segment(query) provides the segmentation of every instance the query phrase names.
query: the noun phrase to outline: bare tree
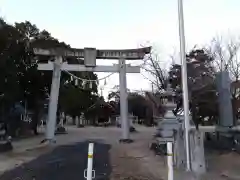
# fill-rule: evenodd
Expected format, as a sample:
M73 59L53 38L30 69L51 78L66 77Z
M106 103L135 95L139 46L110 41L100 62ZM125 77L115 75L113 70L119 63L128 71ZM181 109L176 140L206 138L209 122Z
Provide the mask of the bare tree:
M218 37L213 39L210 47L209 50L214 57L214 65L217 71L219 72L224 70L229 72L231 80L232 80L231 86L233 110L235 112L235 116L239 119L240 111L240 61L239 57L240 49L240 38L238 37L233 37L233 36L225 39L221 37Z
M231 77L233 81L238 81L240 78L240 60L238 57L240 50L240 38L237 38L231 37L226 40L225 41L222 37L218 37L213 39L211 44L209 48L210 53L213 55L214 59L213 63L217 71L221 71L226 70L229 72Z
M114 99L116 101L120 100L120 86L119 85L115 85L109 93L108 96L108 100L113 100ZM130 89L127 89L127 93L129 94L130 93Z
M145 76L143 73L142 75L151 82L154 87L158 92L166 88L166 83L168 76L168 72L166 68L165 70L163 63L160 59L158 55L155 53L153 52L146 56L141 66L141 68L149 75Z

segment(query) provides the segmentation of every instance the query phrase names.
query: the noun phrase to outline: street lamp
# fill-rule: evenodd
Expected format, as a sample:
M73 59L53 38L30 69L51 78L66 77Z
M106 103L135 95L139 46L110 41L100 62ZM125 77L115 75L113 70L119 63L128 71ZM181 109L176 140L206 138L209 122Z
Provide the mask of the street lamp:
M185 47L185 42L184 27L183 8L183 4L182 0L178 0L178 14L179 30L180 48L181 60L182 72L181 70L182 80L183 97L184 111L184 115L185 137L186 153L186 157L187 171L191 171L190 154L189 134L190 123L189 116L189 99L188 94L187 75L186 54Z

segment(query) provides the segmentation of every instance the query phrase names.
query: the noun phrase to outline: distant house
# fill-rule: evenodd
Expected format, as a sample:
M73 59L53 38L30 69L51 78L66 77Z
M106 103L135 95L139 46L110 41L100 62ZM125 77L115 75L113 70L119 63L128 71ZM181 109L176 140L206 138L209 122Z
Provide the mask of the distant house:
M103 98L100 98L97 102L88 109L86 113L86 116L88 116L88 119L91 119L94 125L95 124L99 124L106 123L106 122L110 123L111 119L110 118L113 114L115 110L115 109L110 103L106 102L105 102Z
M147 92L146 90L145 94L145 98L147 101L152 110L152 112L151 112L154 118L155 117L162 117L163 113L163 108L162 104L161 97L156 94L155 94L151 92Z

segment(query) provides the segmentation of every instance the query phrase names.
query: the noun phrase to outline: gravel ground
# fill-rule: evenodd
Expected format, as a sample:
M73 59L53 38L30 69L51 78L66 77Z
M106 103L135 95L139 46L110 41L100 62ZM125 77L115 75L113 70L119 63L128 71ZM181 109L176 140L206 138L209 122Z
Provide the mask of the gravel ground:
M156 155L149 149L149 144L155 131L154 128L148 128L139 126L135 128L139 131L131 134L131 138L134 139L134 143L128 144L120 144L118 141L121 136L121 129L113 127L104 128L98 127L97 128L89 127L82 128L68 127L68 134L57 136L57 144L51 148L47 147L37 148L32 148L39 144L43 137L37 137L20 141L14 143L14 152L0 155L0 172L6 172L0 178L0 180L21 180L15 177L22 177L22 180L33 180L33 176L37 180L58 180L70 178L73 180L78 179L83 179L83 172L87 164L87 144L86 140L96 141L94 161L94 166L98 179L109 180L163 180L167 179L166 159ZM206 176L199 180L240 180L239 172L240 162L240 156L234 153L226 154L207 154L209 171ZM190 174L184 173L179 171L175 171L175 180L184 180L197 179Z

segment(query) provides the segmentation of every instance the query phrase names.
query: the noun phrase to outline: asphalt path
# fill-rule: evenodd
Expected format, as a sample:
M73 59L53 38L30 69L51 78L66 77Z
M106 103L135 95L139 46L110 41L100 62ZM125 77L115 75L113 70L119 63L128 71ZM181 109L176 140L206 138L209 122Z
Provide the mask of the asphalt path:
M85 141L70 145L62 146L57 147L51 152L38 157L37 159L33 160L5 173L0 176L0 180L84 180L84 171L87 166L87 159L88 147L89 141ZM96 176L95 180L108 180L111 172L111 168L109 151L111 147L110 145L99 142L94 142L94 147L93 168L96 172Z

